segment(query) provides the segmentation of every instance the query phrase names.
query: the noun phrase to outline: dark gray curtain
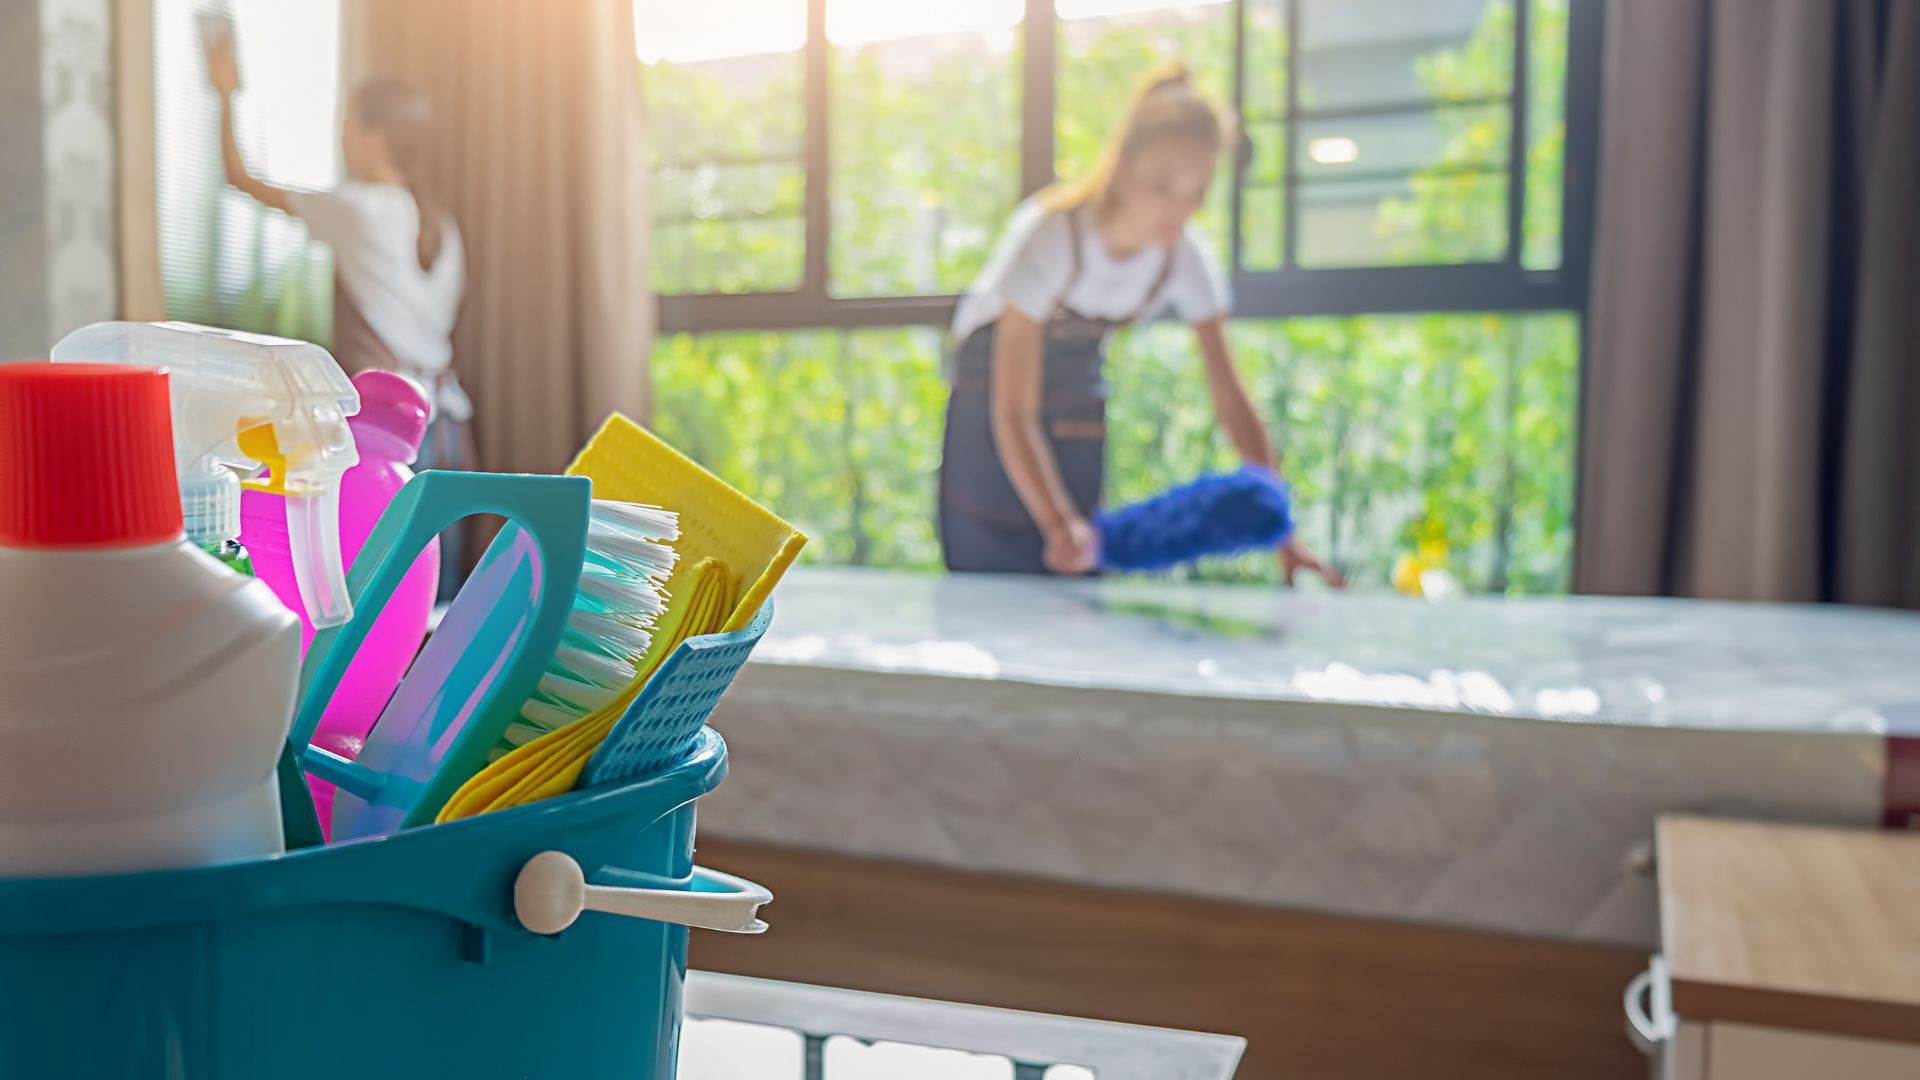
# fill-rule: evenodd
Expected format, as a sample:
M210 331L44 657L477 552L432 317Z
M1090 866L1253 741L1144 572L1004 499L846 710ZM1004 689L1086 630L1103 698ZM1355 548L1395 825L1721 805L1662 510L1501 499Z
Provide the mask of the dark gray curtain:
M1920 0L1617 0L1610 5L1596 248L1590 313L1575 587L1577 591L1920 606Z

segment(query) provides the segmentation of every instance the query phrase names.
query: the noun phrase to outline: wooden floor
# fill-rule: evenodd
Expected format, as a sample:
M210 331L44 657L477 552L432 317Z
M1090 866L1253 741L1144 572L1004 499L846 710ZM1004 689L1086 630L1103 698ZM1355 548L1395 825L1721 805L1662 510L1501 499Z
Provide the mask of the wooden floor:
M759 938L696 932L690 961L701 969L883 992L1241 1035L1249 1040L1241 1078L1536 1080L1639 1080L1648 1068L1623 1037L1621 993L1647 957L1631 951L1121 892L708 840L699 847L701 864L748 877L770 887L777 899L765 912L772 931Z

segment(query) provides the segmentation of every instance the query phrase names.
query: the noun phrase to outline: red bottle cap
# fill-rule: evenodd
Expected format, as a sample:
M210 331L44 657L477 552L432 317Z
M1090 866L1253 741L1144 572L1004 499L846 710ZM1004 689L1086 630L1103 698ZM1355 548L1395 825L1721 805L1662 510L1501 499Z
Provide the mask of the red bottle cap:
M164 371L121 365L29 363L0 364L0 545L21 548L134 547L166 542L182 535L182 519L174 457L168 381Z

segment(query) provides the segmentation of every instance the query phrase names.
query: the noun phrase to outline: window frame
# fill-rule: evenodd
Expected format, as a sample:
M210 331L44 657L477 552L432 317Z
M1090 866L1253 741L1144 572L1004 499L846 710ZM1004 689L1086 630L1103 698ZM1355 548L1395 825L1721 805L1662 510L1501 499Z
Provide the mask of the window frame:
M1436 312L1573 310L1584 319L1593 236L1604 0L1569 0L1560 265L1553 269L1527 269L1522 261L1529 73L1528 0L1516 0L1515 53L1508 162L1507 249L1502 260L1453 264L1304 268L1297 261L1297 156L1287 154L1283 268L1249 271L1241 267L1244 159L1229 174L1229 252L1235 317L1252 319ZM803 50L803 274L795 290L725 294L663 294L656 296L658 328L664 334L743 330L767 331L892 326L946 326L952 318L958 294L878 297L838 297L829 292L829 253L831 248L829 48L826 33L826 0L807 0L807 32ZM1021 28L1023 52L1019 170L1023 198L1054 182L1058 23L1053 0L1026 0ZM1233 106L1238 113L1244 104L1246 0L1228 0L1233 31ZM1288 124L1298 124L1296 79L1288 79ZM1288 33L1289 72L1297 72L1298 32ZM1290 28L1298 28L1298 0L1286 6Z

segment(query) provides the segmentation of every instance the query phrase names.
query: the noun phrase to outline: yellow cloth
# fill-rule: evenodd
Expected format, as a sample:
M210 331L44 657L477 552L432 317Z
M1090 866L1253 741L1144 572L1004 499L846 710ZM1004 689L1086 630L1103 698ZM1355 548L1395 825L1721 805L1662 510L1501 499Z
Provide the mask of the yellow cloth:
M686 638L719 632L731 609L735 586L726 566L711 558L701 560L685 581L684 602L670 604L657 630L655 642L665 641L667 647L648 651L653 658L608 705L510 752L476 774L451 797L435 820L443 822L522 805L572 791L589 759L625 713L667 655Z
M680 512L681 535L674 545L681 561L665 587L670 598L678 597L682 576L702 559L711 558L723 563L737 582L750 583L733 608L722 629L728 631L743 629L766 602L774 586L807 542L806 536L627 418L617 413L610 417L566 471L592 478L594 498L646 503ZM652 652L663 651L657 642Z

